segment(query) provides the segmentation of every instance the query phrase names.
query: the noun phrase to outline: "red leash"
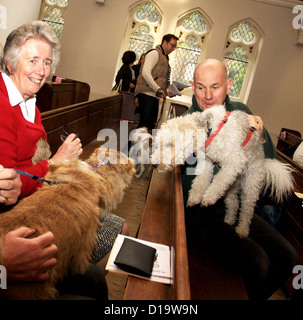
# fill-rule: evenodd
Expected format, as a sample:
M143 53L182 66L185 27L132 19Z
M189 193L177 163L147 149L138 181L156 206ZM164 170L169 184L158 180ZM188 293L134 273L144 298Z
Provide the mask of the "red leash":
M251 138L253 133L255 130L255 128L254 127L250 127L250 130L245 141L243 142L242 147L244 148L247 144Z
M204 147L200 148L203 149L201 150L205 152L206 149L209 145L219 132L227 121L229 116L231 115L229 114L231 113L227 112L226 113L216 132L210 135L206 141L205 140L205 144Z
M226 112L224 118L220 124L216 132L210 135L206 141L204 147L201 148L204 153L206 149L212 141L220 131L224 125L227 121L230 114L229 112ZM243 142L242 147L244 148L250 140L255 129L254 127L250 127L250 130L247 136L245 141Z

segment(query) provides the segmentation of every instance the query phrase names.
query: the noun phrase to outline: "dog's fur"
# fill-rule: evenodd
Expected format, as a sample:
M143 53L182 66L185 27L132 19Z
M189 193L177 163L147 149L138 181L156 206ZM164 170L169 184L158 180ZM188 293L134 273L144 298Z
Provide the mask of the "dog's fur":
M102 147L96 149L86 161L86 162L92 166L94 171L98 173L98 176L102 183L104 187L105 191L103 199L104 207L106 210L111 211L115 210L118 204L122 201L124 194L125 189L130 185L133 177L135 173L135 168L132 159L128 158L124 153L111 149L107 149ZM112 197L107 197L107 194L115 194L115 201L113 201Z
M290 167L274 159L265 159L262 138L260 132L254 131L250 140L246 146L242 147L250 128L248 123L247 114L241 111L233 111L222 128L206 149L205 154L201 149L207 136L207 130L212 129L212 134L216 132L226 113L224 106L214 106L202 112L197 112L181 117L172 119L163 124L157 134L154 142L158 147L152 155L151 161L158 163L158 171L167 171L179 164L184 164L186 160L194 151L197 158L197 165L187 204L189 207L198 204L205 206L212 205L224 195L227 212L225 218L225 222L231 225L236 223L239 206L238 192L240 193L241 207L236 232L243 238L248 236L250 224L254 211L255 204L259 198L261 189L270 190L270 196L280 203L284 196L288 196L293 191L293 182ZM216 162L221 168L217 174L213 177L213 167ZM192 131L191 141L187 138L183 139L185 130ZM172 162L165 157L172 149ZM172 134L166 134L169 132L173 133L173 138L169 138ZM162 141L162 149L159 147Z
M104 210L113 210L123 198L125 189L130 183L135 170L131 161L126 161L127 164L116 164L115 167L107 166L93 167L92 163L100 164L97 157L96 149L87 162L76 160L66 160L49 165L49 171L45 179L65 183L59 183L52 186L45 184L30 196L21 200L13 209L0 215L0 249L3 245L4 235L8 232L22 226L36 229L34 236L38 236L48 231L54 234L55 244L58 248L57 263L50 271L48 280L43 282L9 283L6 290L0 290L1 297L5 299L54 299L57 295L56 284L66 276L68 272L81 274L85 272L90 261L91 255L97 243L97 230L101 225L99 220ZM114 153L118 158L126 156L109 149L108 154Z
M142 127L136 129L131 132L130 137L131 144L130 153L130 157L134 159L138 159L136 167L136 172L135 177L140 178L144 172L147 165L146 178L150 178L152 171L152 167L150 163L149 164L149 159L151 152L152 139L151 130L146 127Z
M47 141L42 137L38 140L37 145L37 147L34 156L32 157L32 161L33 165L36 165L39 161L43 160L47 160L50 159L51 153L50 147Z

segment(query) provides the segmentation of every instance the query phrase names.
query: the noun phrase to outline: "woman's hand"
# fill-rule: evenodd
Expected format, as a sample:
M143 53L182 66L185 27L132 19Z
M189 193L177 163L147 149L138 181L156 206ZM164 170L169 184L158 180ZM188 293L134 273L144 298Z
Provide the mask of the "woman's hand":
M4 203L6 205L11 205L17 202L19 196L21 191L22 183L20 177L20 175L13 170L4 168L1 164L0 167L0 203Z
M60 160L65 160L76 159L81 155L83 151L81 142L79 138L77 138L76 134L73 133L67 136L67 137L56 153L50 160L53 162Z

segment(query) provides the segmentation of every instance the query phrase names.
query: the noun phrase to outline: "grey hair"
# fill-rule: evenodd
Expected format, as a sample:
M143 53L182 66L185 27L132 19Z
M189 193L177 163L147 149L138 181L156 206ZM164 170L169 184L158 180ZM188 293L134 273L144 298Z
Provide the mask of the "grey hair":
M29 23L25 24L14 30L8 35L3 51L3 54L0 60L0 66L2 71L9 75L12 72L16 70L18 62L21 56L22 52L22 48L26 41L30 39L36 39L46 41L51 47L52 52L52 56L51 73L54 73L60 59L60 44L54 31L49 27L47 23L40 21L34 21ZM11 70L8 70L7 66L9 63L11 66Z

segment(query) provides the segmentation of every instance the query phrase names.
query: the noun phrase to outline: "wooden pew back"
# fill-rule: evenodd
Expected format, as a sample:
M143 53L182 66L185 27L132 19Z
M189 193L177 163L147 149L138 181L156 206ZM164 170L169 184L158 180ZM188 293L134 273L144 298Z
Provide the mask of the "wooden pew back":
M99 99L80 103L41 113L42 123L46 131L48 137L48 141L54 154L62 142L59 136L64 133L64 130L70 133L77 133L82 143L83 147L85 146L96 138L99 131L104 128L111 128L119 121L121 112L122 98L120 95L117 95Z
M36 95L37 96L37 100L36 104L40 111L43 112L66 106L68 106L86 101L89 99L90 87L87 83L82 82L70 79L62 79L61 83L53 82L46 82L39 91Z
M295 194L284 202L285 217L283 227L283 234L294 246L298 252L300 257L300 263L303 263L303 200L298 198ZM293 169L292 176L293 174L295 191L303 194L303 167L295 162L281 151L277 149L277 159L290 165Z
M282 128L280 132L280 134L278 138L276 149L280 151L290 158L292 158L295 151L302 141L301 134L300 132L294 130L283 128Z

